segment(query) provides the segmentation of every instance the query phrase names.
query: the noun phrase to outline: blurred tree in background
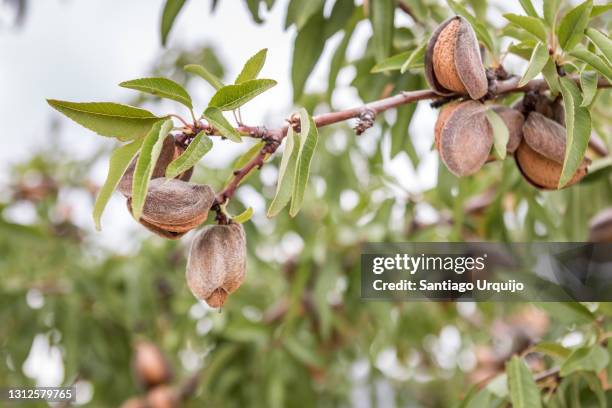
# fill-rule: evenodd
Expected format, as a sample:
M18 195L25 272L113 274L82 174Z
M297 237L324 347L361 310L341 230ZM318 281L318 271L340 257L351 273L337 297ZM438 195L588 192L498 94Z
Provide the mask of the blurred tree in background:
M589 219L612 203L612 162L606 157L594 159L594 171L581 183L561 191L539 191L524 181L512 160L490 162L475 177L457 178L440 163L435 187L415 195L386 170L390 159L400 154L416 170L422 158L409 134L416 103L378 117L374 128L357 138L348 123L322 128L302 211L295 219L284 212L272 219L265 218L265 208L274 196L276 180L262 169L238 190L228 209L235 214L251 206L257 209L253 219L244 224L248 238L248 279L219 312L194 299L184 281L187 241L167 241L152 236L142 241L134 255L117 255L72 221L75 193L94 201L98 188L88 179L92 164L109 154L103 149L91 157L71 160L60 148L47 148L12 169L10 183L0 203L0 324L0 386L36 385L23 367L36 337L60 351L64 385L93 386L90 406L118 406L130 397L146 395L133 372L134 344L148 339L161 349L174 369L173 389L185 397L180 406L247 407L358 406L463 407L525 407L612 406L611 375L612 308L609 304L551 303L535 305L527 303L413 303L367 302L360 300L360 246L367 242L444 241L488 240L510 242L587 240ZM399 92L428 88L419 62L401 74L399 68L426 41L434 27L448 16L446 4L428 0L371 0L357 6L351 0L321 1L290 1L286 24L297 28L292 74L295 103L311 112L333 110L331 100L339 70L351 65L355 73L352 85L365 103ZM222 79L225 71L211 48L193 50L167 49L149 74L169 77L187 87L193 86L181 68L187 64L200 64ZM321 94L305 93L305 84L329 37L341 36L329 68L329 91ZM610 90L598 90L590 109L594 132L610 147ZM512 22L505 27L488 26L491 31L514 38L515 49L529 60L536 43ZM235 168L210 168L204 159L196 168L193 179L221 189ZM361 59L346 61L345 54L357 24L374 25ZM411 24L397 26L371 18L377 7L408 15ZM161 22L164 42L184 1L169 0ZM592 7L592 25L608 31L610 6ZM472 0L461 4L485 24L487 2ZM245 1L255 20L263 23L260 10L276 6L273 1ZM32 212L32 223L15 222L14 213ZM574 60L563 67L572 74L585 68ZM560 2L556 22L574 6ZM275 157L264 167L277 170L281 157ZM155 98L144 96L129 103L155 102ZM502 103L512 104L519 96L510 94ZM463 7L449 0L455 10Z

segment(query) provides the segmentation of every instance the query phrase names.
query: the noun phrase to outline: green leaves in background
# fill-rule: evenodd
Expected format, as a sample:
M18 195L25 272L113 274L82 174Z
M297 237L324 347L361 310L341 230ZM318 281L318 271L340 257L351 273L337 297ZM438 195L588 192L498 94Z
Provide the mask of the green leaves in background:
M168 35L174 23L176 18L183 7L186 1L187 0L167 0L164 7L162 15L161 28L161 39L162 45L166 45Z
M164 139L170 133L174 123L170 120L156 122L148 134L145 138L134 171L132 189L132 214L136 220L140 219L147 195L149 182L162 147Z
M130 163L136 155L143 143L143 139L138 139L130 143L122 146L118 148L111 154L109 162L109 168L107 177L97 196L93 211L93 217L97 231L101 230L101 224L100 220L106 206L111 196Z
M255 79L253 80L249 80L239 84L231 85L227 85L219 89L212 98L208 105L217 108L223 111L233 110L240 107L249 101L277 84L276 80L266 79Z
M290 126L286 138L285 146L279 169L277 185L275 196L267 212L267 217L275 217L285 207L291 198L292 191L295 178L295 170L297 165L299 153L299 137Z
M189 64L184 67L185 71L199 76L206 81L217 90L218 90L224 86L223 82L219 78L213 74L202 65L193 64Z
M93 131L102 136L114 137L122 141L130 140L140 138L147 134L153 124L161 118L146 110L126 105L106 102L79 103L48 99L47 101L52 107L84 127Z
M264 48L251 57L245 64L241 72L236 79L235 84L240 84L249 80L256 79L257 75L259 74L265 63L266 58L268 49Z
M285 28L289 28L291 25L295 24L298 31L302 29L314 15L322 10L325 0L291 0L288 6L285 23Z
M555 27L558 8L559 10L560 0L543 0L543 11L544 19L550 28Z
M403 75L407 70L415 68L419 68L423 66L424 62L424 58L426 51L426 44L422 44L422 45L415 49L401 66L400 71Z
M609 354L602 346L597 345L592 347L582 347L575 350L572 353L562 365L560 369L560 374L562 377L567 376L577 371L591 371L597 373L601 371L608 366L609 360Z
M531 1L532 0L519 0L520 3L523 9L527 14L529 16L537 18L539 17L537 12L534 7Z
M237 223L242 224L248 221L252 218L254 212L252 207L248 207L245 211L240 214L236 216L232 217L232 221Z
M550 89L553 95L558 95L560 91L559 76L554 62L550 57L542 69L542 74Z
M294 101L299 100L302 96L307 79L314 68L322 53L326 42L324 26L324 18L321 10L310 18L303 28L299 30L295 39L294 44L292 59L291 77L293 90L293 97Z
M592 7L592 0L587 0L567 13L562 19L557 30L557 34L560 46L566 51L572 50L582 39L584 35L584 31L587 26L589 20Z
M509 131L506 125L501 117L491 108L487 108L485 112L488 121L493 131L494 144L494 148L497 155L499 157L503 160L506 156L507 150L507 146L509 138Z
M193 106L191 98L187 91L179 84L167 78L155 77L153 78L144 78L123 82L118 85L122 87L136 90L164 98L174 100L184 105L192 110Z
M373 38L374 54L377 62L381 62L388 57L391 49L393 37L395 8L396 6L394 0L378 0L370 3L370 17L373 33Z
M606 61L597 55L585 49L578 49L571 52L570 51L570 55L588 64L595 69L604 76L610 81L612 81L612 66L606 63Z
M222 111L215 107L208 107L202 115L221 135L237 143L241 143L242 141L241 135L238 132L224 116Z
M538 42L536 46L534 47L527 69L519 82L518 86L523 86L529 81L537 76L543 69L549 59L548 49L546 45L542 42Z
M462 5L453 0L446 0L449 6L453 12L465 18L472 26L478 38L485 46L489 51L493 52L495 51L493 39L485 25L475 17Z
M180 174L195 166L202 157L211 150L213 145L212 140L208 137L204 131L200 131L191 142L183 153L169 164L166 170L165 176L170 179L177 177Z
M580 75L580 83L583 95L583 100L580 106L583 107L588 107L592 102L597 90L597 83L598 77L595 72L583 70Z
M506 366L506 371L508 378L508 384L510 392L510 398L514 408L541 408L540 392L529 369L520 357L514 356Z
M388 71L399 70L407 59L408 59L414 51L410 50L387 58L374 66L370 72L373 73L379 73Z
M580 165L582 161L587 148L591 132L591 121L590 114L587 108L581 106L582 102L582 97L580 91L572 80L565 77L560 78L561 92L563 97L565 113L566 131L567 136L565 157L561 176L559 182L559 188L563 187L569 182Z
M586 33L587 36L590 40L599 50L606 60L608 64L612 64L612 40L602 32L593 28L587 28Z
M509 13L502 15L508 20L514 24L522 28L532 35L537 39L546 43L547 41L547 35L546 28L543 22L538 18L529 16L525 16Z
M301 128L299 142L300 140L298 159L295 176L295 180L293 188L291 205L290 210L290 216L295 217L301 208L309 176L311 163L318 140L318 130L312 118L305 109L300 109L300 118Z

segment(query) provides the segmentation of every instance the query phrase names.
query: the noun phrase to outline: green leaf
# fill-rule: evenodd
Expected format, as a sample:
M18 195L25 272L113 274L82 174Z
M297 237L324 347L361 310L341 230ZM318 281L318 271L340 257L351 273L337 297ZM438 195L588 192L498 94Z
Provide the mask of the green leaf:
M587 26L592 7L592 0L587 0L567 13L562 19L557 30L557 34L560 46L566 51L569 51L575 47L582 39L584 35L584 31Z
M546 45L540 42L539 41L535 48L534 48L526 70L518 85L523 86L532 79L534 78L541 72L548 61L549 57L548 50Z
M363 7L353 8L352 16L344 29L344 34L342 40L338 46L332 57L329 70L328 79L327 98L329 102L336 87L336 82L339 72L345 61L346 52L355 29L356 24L363 18ZM335 4L341 4L347 0L340 0ZM348 1L352 4L352 0Z
M506 19L524 29L531 34L540 41L547 42L547 37L546 28L543 22L539 18L528 16L524 16L508 13L503 15Z
M535 305L542 309L558 320L562 323L567 325L576 324L591 324L595 319L594 314L582 304L577 302L539 302Z
M580 50L575 50L569 53L576 58L588 64L599 72L604 76L610 81L612 81L612 67L605 62L602 58L597 55L592 53L584 48Z
M213 145L212 140L208 137L204 131L200 131L181 155L170 163L166 169L165 177L171 179L176 177L180 174L192 168L204 155L210 151Z
M412 50L404 52L390 57L384 60L377 64L371 69L370 73L377 73L396 70L399 70L407 59L412 54Z
M223 82L219 78L213 74L202 65L191 64L185 66L184 69L185 71L199 76L208 82L212 86L217 90L218 90L224 86Z
M609 4L595 5L593 5L593 6L590 17L593 18L605 13L608 11L612 10L612 3Z
M135 168L133 178L131 203L133 216L136 220L140 219L148 191L149 182L159 156L165 138L172 129L173 124L170 119L165 121L160 121L154 124L149 133L145 138Z
M561 366L560 371L560 375L564 377L578 371L591 371L597 373L607 367L609 362L609 355L603 347L596 345L597 346L586 347L582 347L575 350Z
M245 64L242 69L242 70L236 79L235 84L240 84L249 80L255 79L260 72L264 65L266 59L267 53L267 48L264 48L251 57Z
M168 35L171 30L176 18L183 7L186 1L187 0L167 0L165 4L162 16L161 29L161 39L162 45L166 45Z
M293 217L298 213L302 205L307 184L312 160L318 139L318 130L312 118L305 109L300 109L300 118L301 128L299 141L300 141L299 151L295 173L295 180L293 188L290 210L290 216Z
M506 366L506 371L508 378L508 382L510 393L510 399L514 408L541 408L540 392L529 369L520 357L514 356Z
M108 174L103 186L101 188L94 204L93 217L97 231L101 230L101 217L106 206L112 194L115 190L129 165L138 152L143 143L143 138L131 142L118 148L112 153L110 157Z
M597 90L597 83L598 77L595 72L583 70L580 76L580 81L581 87L583 94L583 99L581 107L588 107L592 102Z
M290 126L286 138L285 146L279 169L277 185L275 196L267 212L267 217L275 217L287 204L291 198L295 177L295 170L297 165L299 152L299 138Z
M554 95L558 95L560 91L559 76L555 64L550 57L542 69L542 73L544 78L553 94Z
M414 68L420 67L423 63L426 50L426 44L422 44L422 45L415 49L401 66L400 71L403 75L407 70Z
M574 82L566 77L560 78L561 90L563 97L565 113L566 131L567 136L565 158L562 173L559 182L559 187L562 187L569 182L580 165L582 161L587 148L591 132L591 121L588 109L581 107L582 99L580 92Z
M606 408L607 406L605 392L603 388L602 383L598 376L591 372L581 372L580 375L585 381L590 389L597 398L600 408Z
M542 342L534 346L534 351L546 354L551 356L565 359L571 354L571 350L568 349L561 345L557 343L549 342Z
M143 78L120 83L119 86L140 91L157 96L177 101L191 109L193 108L191 97L181 85L167 78L156 77L152 78Z
M543 12L544 18L550 28L555 27L558 9L560 4L560 0L543 0Z
M248 221L252 218L253 214L253 209L252 207L248 207L245 211L240 214L236 216L232 217L232 221L238 223L238 224L242 224Z
M232 167L233 170L237 170L242 168L252 159L259 154L265 143L260 141L254 144L242 155L235 161ZM240 186L243 183L258 169L254 167L245 175L239 183ZM233 175L227 180L228 184L231 180ZM267 157L270 155L266 155L266 159Z
M102 136L114 137L122 141L135 139L145 136L155 122L161 119L149 111L131 106L107 102L80 103L48 99L47 101L52 107L84 127L93 131Z
M293 24L295 24L298 31L302 29L315 14L320 12L323 8L325 0L291 0L288 6L285 24L285 29L289 28Z
M485 113L491 127L493 131L494 143L495 152L502 160L505 159L507 151L507 146L509 138L509 131L504 121L494 110L489 108Z
M208 105L211 107L215 107L223 111L233 110L238 108L262 93L276 85L276 81L269 79L256 79L246 81L240 84L231 85L227 85L219 89L212 98Z
M418 164L419 158L413 145L409 131L409 127L418 104L407 104L397 108L396 120L391 129L391 147L390 158L393 159L396 155L402 151L406 152L412 163L415 168Z
M391 49L393 37L394 24L395 2L394 0L377 0L370 3L370 17L373 33L373 40L374 54L377 62L381 62L388 57Z
M520 3L523 9L527 14L529 16L539 18L538 14L533 5L531 1L532 0L519 0Z
M453 12L465 18L472 26L479 40L486 46L489 51L494 52L494 43L492 38L486 26L472 15L472 14L468 12L466 8L462 5L453 0L446 0L449 6Z
M243 142L240 134L229 122L224 116L222 111L215 107L208 107L202 115L221 135L235 142L239 143Z
M322 13L318 13L317 15L313 16L303 28L299 30L294 43L292 61L291 75L293 90L293 97L294 101L298 100L302 97L307 79L313 70L324 49L325 43L325 33L322 27L324 24L324 19Z
M586 34L593 44L598 48L609 64L612 64L612 40L607 36L603 33L593 28L587 28Z

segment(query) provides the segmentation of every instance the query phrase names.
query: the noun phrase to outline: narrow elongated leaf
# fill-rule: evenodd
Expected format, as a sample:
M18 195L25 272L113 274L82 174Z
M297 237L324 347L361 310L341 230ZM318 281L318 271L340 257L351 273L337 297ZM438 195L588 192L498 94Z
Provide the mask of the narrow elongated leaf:
M519 0L520 3L523 9L529 16L538 18L539 16L532 3L531 0Z
M102 136L114 137L122 141L130 140L142 137L147 133L155 122L161 119L149 111L131 106L107 102L80 103L48 99L47 101L52 107L84 127L93 131Z
M426 50L426 44L422 44L422 45L415 49L401 66L400 71L403 75L406 71L410 69L415 68L422 66L424 62L424 58Z
M588 107L592 102L597 90L597 81L598 77L595 72L583 70L580 76L580 81L581 87L583 94L583 100L580 106L583 107Z
M612 3L610 4L593 5L590 17L593 18L612 10Z
M310 171L311 163L318 140L318 130L313 120L305 109L300 109L300 115L301 127L299 152L297 164L295 171L295 182L293 188L290 210L290 216L293 217L298 213L302 205Z
M232 221L237 223L242 224L248 221L252 218L253 214L253 209L252 207L248 207L245 211L240 214L236 216L232 217Z
M168 35L171 30L176 18L181 10L185 4L186 0L167 0L164 7L162 16L161 29L161 39L162 45L166 45Z
M216 76L206 69L204 66L195 64L185 65L184 69L185 71L199 76L209 83L213 87L218 90L224 86L223 82Z
M591 122L589 110L580 106L582 103L582 97L580 92L572 80L564 77L560 79L561 91L564 103L566 128L567 139L565 156L563 168L558 187L562 187L569 182L580 165L582 161L587 148L591 132Z
M352 19L353 21L353 16L357 13L363 16L363 7L355 7L353 0L337 0L334 5L329 17L326 22L325 27L325 38L327 39L339 31L343 29L347 32Z
M607 36L603 33L593 28L587 28L586 34L591 41L600 51L610 65L612 65L612 40Z
M542 73L544 78L553 94L554 95L558 95L560 91L559 76L554 62L549 58L542 70Z
M267 217L274 217L289 203L292 194L295 177L295 171L297 164L299 152L299 139L290 126L286 138L285 146L279 169L276 192L273 200L267 212Z
M413 50L408 50L410 51L403 52L387 58L374 66L370 72L373 73L377 73L396 70L400 70L404 63L412 53Z
M223 111L233 110L238 108L257 96L276 85L276 81L269 79L253 79L240 84L230 85L226 85L218 90L209 103L209 107L215 107Z
M191 142L185 151L177 158L170 163L166 169L165 177L171 179L176 177L180 174L194 167L204 155L210 151L213 145L211 140L204 131L201 131Z
M456 14L460 15L466 19L472 26L479 40L486 46L489 51L494 52L494 44L493 39L490 34L486 26L480 21L476 18L462 5L453 0L447 0L448 5Z
M519 86L523 86L529 81L537 76L542 70L546 64L549 58L548 50L546 45L540 42L536 46L533 50L527 69L519 82Z
M325 1L323 0L291 0L287 9L287 12L285 24L285 28L289 28L293 24L295 24L298 31L302 29L315 14L321 12Z
M115 190L119 182L123 176L127 168L142 146L144 139L140 138L118 148L111 154L109 164L109 169L107 177L97 196L93 211L93 218L97 230L101 230L101 217L106 206L112 194Z
M509 138L509 131L506 125L501 117L492 109L487 109L485 113L491 127L493 131L494 142L494 146L496 153L502 160L505 159L507 151L507 146Z
M560 46L566 51L569 51L575 47L582 39L584 35L584 31L587 26L592 7L592 0L587 0L570 11L563 17L558 27L557 34Z
M416 104L407 104L397 108L397 117L395 122L391 129L391 149L390 156L392 160L400 152L405 151L410 159L414 167L416 168L419 162L419 157L414 147L409 131L409 127L416 109Z
M506 366L506 371L508 378L508 382L510 393L510 399L514 408L541 408L541 404L540 393L538 388L529 369L521 358L514 356Z
M328 101L331 101L332 94L336 87L336 82L339 72L345 61L346 52L355 29L356 25L363 17L363 9L361 7L353 9L353 13L349 21L344 30L344 35L333 56L330 65L328 77L328 84L327 97ZM336 3L340 5L340 2ZM345 2L345 0L340 1Z
M559 8L560 0L543 0L543 12L544 18L550 28L555 27L556 20L555 19L557 16L557 12Z
M528 16L523 16L510 13L507 13L503 15L506 19L524 29L531 34L540 41L547 42L547 37L546 28L543 22L539 18Z
M238 132L224 116L221 110L215 107L208 107L204 112L202 116L212 125L213 125L221 135L235 142L240 143L242 142L241 136Z
M152 78L143 78L120 83L119 86L140 91L157 96L177 101L191 109L193 108L191 97L181 85L167 78L156 77Z
M264 48L251 57L245 64L242 69L235 82L236 84L240 84L249 80L255 79L260 72L264 65L266 59L267 53L267 48Z
M160 121L154 124L149 133L145 138L135 167L132 184L132 209L133 215L136 220L140 219L146 198L150 179L160 153L165 138L172 129L173 124L170 119L165 121Z
M381 62L388 57L390 52L393 38L394 20L395 4L394 0L378 0L370 3L370 17L373 33L373 39L374 53L377 62Z
M563 377L567 376L577 371L591 371L597 373L607 367L609 362L609 355L603 347L598 345L591 347L582 347L575 350L572 353L565 362L561 365L560 374Z
M298 33L295 39L293 50L292 61L291 75L293 90L293 98L295 102L302 97L306 82L322 53L325 45L325 33L322 27L324 24L324 19L322 13L316 13Z
M592 53L584 48L580 50L575 50L569 53L576 58L588 64L595 69L604 76L610 81L612 81L612 67L605 62L602 58L597 55Z

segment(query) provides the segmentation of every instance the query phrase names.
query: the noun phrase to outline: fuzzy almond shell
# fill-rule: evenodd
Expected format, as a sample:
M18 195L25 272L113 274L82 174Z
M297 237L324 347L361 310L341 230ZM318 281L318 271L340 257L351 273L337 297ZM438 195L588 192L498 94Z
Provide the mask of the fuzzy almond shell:
M133 367L137 377L144 386L148 388L170 381L172 375L169 364L164 356L157 346L149 342L141 341L135 345L135 353L133 363Z
M535 151L543 156L563 165L565 155L566 145L566 129L558 123L537 112L531 112L528 116L523 126L523 134L525 142Z
M197 298L206 301L211 307L218 307L222 306L228 295L237 290L244 280L246 272L246 236L242 224L233 223L228 225L211 225L202 229L194 239L192 243L187 264L186 278L189 288Z
M164 177L167 168L170 163L181 155L185 148L180 147L175 144L175 140L173 136L170 135L165 138L157 161L151 177L153 179ZM138 157L137 155L132 161L126 170L117 187L117 191L121 193L126 197L130 197L132 193L132 185L133 175ZM190 169L176 177L179 179L185 181L189 181L193 173L193 169Z
M546 157L532 149L527 143L522 142L515 153L516 162L519 169L527 181L538 188L552 190L557 190L562 170L562 165L555 161ZM568 187L580 181L587 173L587 164L584 160L570 181L564 187Z
M492 131L486 118L484 105L475 101L464 101L448 116L441 128L439 140L439 151L441 159L452 173L458 176L467 176L475 173L483 166L487 159L493 143Z
M589 241L593 242L612 243L612 206L601 211L596 215L592 218L589 224Z
M179 408L179 396L177 391L171 387L167 385L161 385L156 387L149 392L146 398L147 408Z
M163 230L180 233L186 232L198 226L206 220L209 210L215 199L215 192L210 186L191 183L176 179L157 178L150 181L148 192L142 212L141 221ZM128 198L128 206L131 212L131 198Z
M434 132L435 136L435 146L438 151L440 147L440 142L441 132L444 125L452 113L460 106L460 102L452 102L444 105L441 109L435 124Z
M507 146L507 153L513 154L517 149L523 137L524 116L518 110L502 105L495 105L493 109L502 119L506 125L509 131L509 138Z
M484 96L488 90L488 83L475 33L470 24L463 17L455 16L439 25L430 38L425 57L425 75L428 83L438 94L447 95L454 92L465 94L469 94L472 99L478 99Z

